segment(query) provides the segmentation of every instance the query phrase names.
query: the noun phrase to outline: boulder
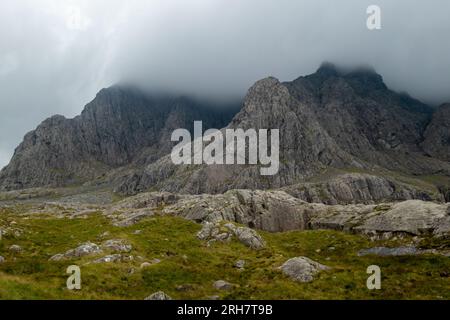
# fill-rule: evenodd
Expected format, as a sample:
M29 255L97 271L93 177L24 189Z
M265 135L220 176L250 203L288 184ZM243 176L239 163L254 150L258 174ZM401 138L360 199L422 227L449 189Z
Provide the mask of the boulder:
M255 230L245 227L237 227L234 232L235 236L239 239L239 241L248 247L249 247L256 250L264 248L266 246L265 242L261 237Z
M159 291L152 294L146 298L144 299L147 300L171 300L173 299L162 291Z
M133 247L129 244L125 242L127 241L120 239L111 239L113 240L108 240L103 243L101 247L106 250L109 250L115 252L122 252L127 253L131 251Z
M119 262L123 260L125 258L120 254L111 254L113 255L108 255L100 258L93 261L93 263L104 263ZM129 260L129 257L128 258Z
M326 266L312 260L306 257L296 257L290 259L283 264L280 268L285 275L296 281L301 282L310 282L314 280L315 275L322 271L330 269L330 268Z
M10 251L16 253L18 253L22 251L22 247L18 245L11 245L9 248Z
M414 255L418 254L421 252L416 247L410 246L406 246L402 247L391 248L383 247L376 247L367 249L363 249L358 252L358 256L374 255L383 256L393 256Z
M226 281L222 280L217 280L219 281L214 282L213 286L218 290L229 290L233 288L233 285L230 283Z
M102 252L101 248L97 244L89 242L87 242L83 244L74 249L69 250L63 255L67 258L77 258L88 255L94 254L98 254Z

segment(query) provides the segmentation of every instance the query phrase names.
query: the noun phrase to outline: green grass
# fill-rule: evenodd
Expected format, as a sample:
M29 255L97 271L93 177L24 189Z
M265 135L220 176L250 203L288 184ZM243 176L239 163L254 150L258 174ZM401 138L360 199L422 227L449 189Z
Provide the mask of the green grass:
M109 220L99 214L83 219L58 219L42 216L35 218L19 217L12 211L2 211L0 215L0 228L9 226L22 232L21 236L5 235L0 242L0 255L5 257L6 262L0 265L0 299L142 299L156 291L162 290L176 299L205 299L213 295L219 295L221 299L450 299L450 258L438 256L385 257L357 257L357 250L386 243L373 243L363 237L334 231L298 231L282 233L260 233L268 244L266 249L254 251L235 241L228 243L214 243L209 247L195 236L201 226L190 221L174 217L159 217L149 218L131 227L121 228L112 226ZM63 252L87 241L100 244L104 239L126 239L132 244L135 261L104 264L86 264L98 256L89 256L74 260L60 261L47 261L52 255ZM296 283L284 276L277 268L288 259L296 256L305 256L331 267L330 271L322 272L312 283ZM382 269L382 290L369 291L366 287L366 268L374 263ZM73 291L66 289L66 268L73 263L81 267L82 289ZM213 286L213 282L222 279L237 285L231 291L218 291ZM144 269L140 269L139 255L146 261L158 258L161 262ZM239 259L246 260L245 271L239 271L232 265ZM7 249L13 244L17 244L23 247L22 253L13 254ZM106 230L110 233L106 238L99 238ZM138 234L134 234L134 230L143 230ZM185 290L176 289L184 285Z

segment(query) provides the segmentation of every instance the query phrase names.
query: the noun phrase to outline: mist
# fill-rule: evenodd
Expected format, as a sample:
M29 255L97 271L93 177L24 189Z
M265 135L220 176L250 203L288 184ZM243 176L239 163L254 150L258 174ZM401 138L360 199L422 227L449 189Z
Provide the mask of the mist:
M6 165L25 133L33 129L46 118L54 114L61 114L70 117L76 116L101 88L118 83L132 83L152 91L173 92L220 100L235 99L243 96L248 88L259 79L270 76L286 81L314 72L323 61L329 61L345 68L362 65L370 65L380 74L391 89L408 93L412 96L434 105L450 100L450 22L448 18L450 2L446 0L423 1L401 0L344 0L340 1L244 0L154 0L148 1L90 0L3 0L0 15L0 167ZM381 7L383 29L370 31L366 26L366 8L373 3Z

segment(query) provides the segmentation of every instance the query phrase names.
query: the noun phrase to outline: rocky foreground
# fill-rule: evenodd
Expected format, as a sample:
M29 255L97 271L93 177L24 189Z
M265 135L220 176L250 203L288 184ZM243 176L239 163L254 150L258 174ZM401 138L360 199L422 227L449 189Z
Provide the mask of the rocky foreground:
M61 190L33 189L14 193L2 194L0 204L0 298L45 298L200 299L277 299L326 298L402 298L449 299L450 275L450 204L413 200L377 204L331 205L305 202L283 191L233 190L217 195L183 195L164 192L149 192L119 200L107 192L94 191L80 194L61 195ZM383 269L383 290L375 292L366 288L366 268L374 263ZM75 264L82 268L83 287L79 292L65 289L66 267Z

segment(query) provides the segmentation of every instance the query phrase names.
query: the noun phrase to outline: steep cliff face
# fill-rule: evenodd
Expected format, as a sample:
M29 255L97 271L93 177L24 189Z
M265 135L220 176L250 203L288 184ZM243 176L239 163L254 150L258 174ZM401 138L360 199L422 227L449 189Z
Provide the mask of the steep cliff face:
M431 122L428 126L425 133L425 139L422 144L423 149L432 157L440 159L446 161L450 161L450 103L440 106L433 116L433 118Z
M86 106L81 115L69 120L61 116L54 116L46 120L24 137L24 141L18 146L10 163L0 172L0 189L9 190L40 186L59 186L83 182L96 178L115 168L128 165L135 161L150 163L171 150L170 133L177 128L192 128L194 120L203 120L205 128L223 126L228 123L237 108L233 106L228 110L209 108L207 104L200 103L185 97L154 97L148 96L136 89L125 87L116 86L100 91L94 100Z
M424 142L425 131L433 114L434 109L408 96L396 93L388 89L380 76L372 70L361 69L348 73L343 73L333 66L326 63L313 74L284 84L273 78L259 80L248 92L242 109L233 119L227 128L258 129L263 128L280 130L280 167L278 175L261 177L258 165L252 166L227 165L223 166L174 166L166 156L129 176L118 178L118 191L128 194L153 188L176 192L200 193L205 192L219 193L234 188L253 188L258 189L275 188L298 183L307 178L315 175L327 168L355 168L375 171L385 169L401 172L408 175L426 175L439 174L450 175L450 164L443 157L430 158L423 149L423 144L433 144L432 140ZM443 123L437 123L436 127L441 128ZM388 197L389 189L382 195ZM405 198L409 197L411 193L405 192Z

